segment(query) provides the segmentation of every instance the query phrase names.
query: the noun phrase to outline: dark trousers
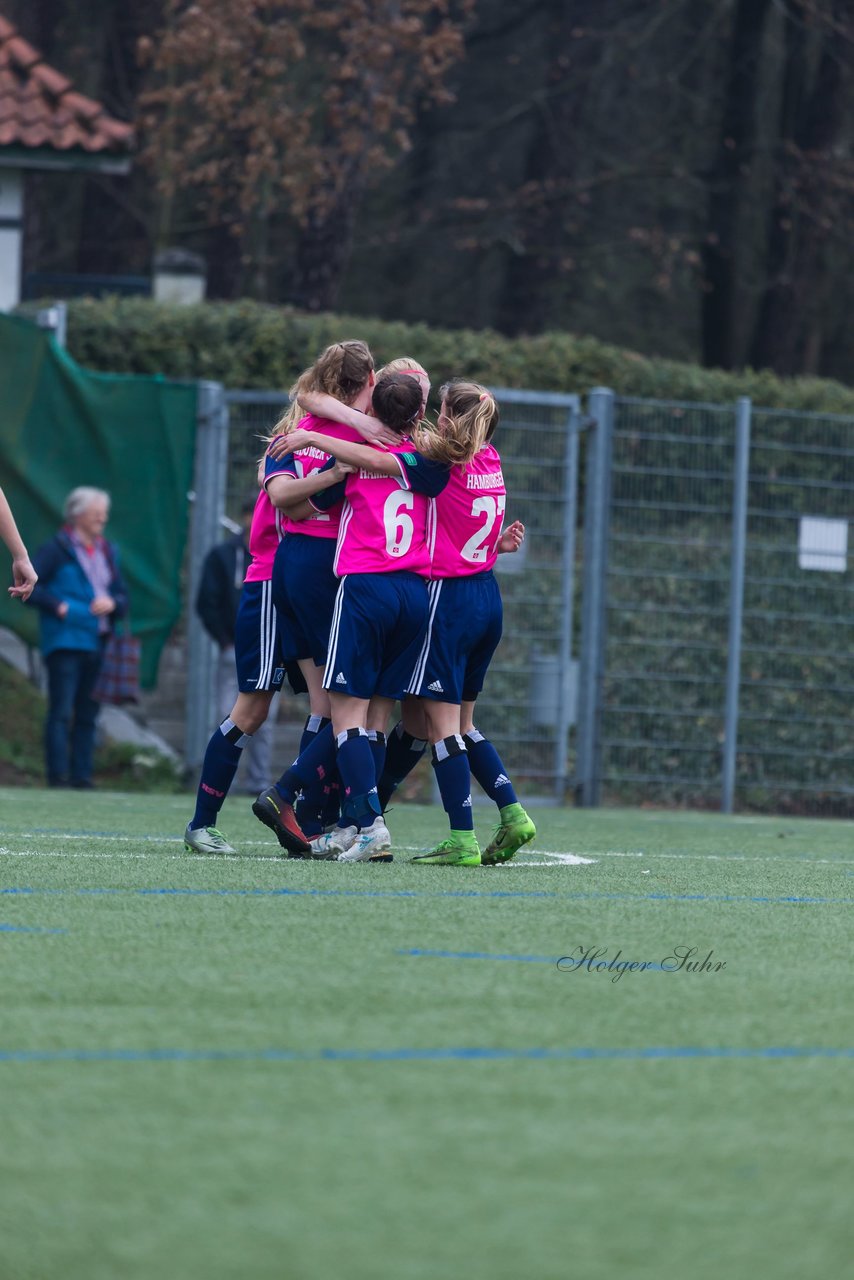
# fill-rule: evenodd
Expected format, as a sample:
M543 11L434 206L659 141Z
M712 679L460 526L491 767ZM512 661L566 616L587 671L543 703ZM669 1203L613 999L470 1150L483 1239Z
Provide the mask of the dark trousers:
M48 785L86 785L92 778L96 722L100 704L91 696L102 662L103 650L94 651L63 649L54 651L45 658L48 677L48 708L45 729L45 746Z

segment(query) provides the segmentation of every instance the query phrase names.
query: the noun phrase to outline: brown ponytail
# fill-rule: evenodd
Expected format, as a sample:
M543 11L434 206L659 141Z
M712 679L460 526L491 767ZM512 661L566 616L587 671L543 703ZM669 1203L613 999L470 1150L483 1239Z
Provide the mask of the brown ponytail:
M289 391L289 406L266 438L268 444L276 435L287 434L305 414L298 402L299 396L309 392L323 392L331 395L347 404L351 404L362 390L374 367L374 361L367 344L360 340L347 340L327 347L311 367L303 372Z

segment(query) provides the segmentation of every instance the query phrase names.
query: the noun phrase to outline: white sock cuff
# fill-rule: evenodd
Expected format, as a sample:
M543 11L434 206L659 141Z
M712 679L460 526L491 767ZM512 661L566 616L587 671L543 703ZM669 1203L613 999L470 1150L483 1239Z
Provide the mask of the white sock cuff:
M236 726L230 718L226 717L219 726L221 732L224 737L238 747L243 748L250 742L252 735L246 734Z
M466 753L466 747L462 736L455 734L442 739L433 745L433 754L434 762L438 763L453 756Z

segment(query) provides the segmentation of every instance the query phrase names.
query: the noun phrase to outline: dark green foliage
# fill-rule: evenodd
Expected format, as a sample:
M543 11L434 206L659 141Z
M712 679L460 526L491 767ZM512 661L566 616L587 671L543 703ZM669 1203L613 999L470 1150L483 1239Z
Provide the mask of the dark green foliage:
M731 403L740 396L750 396L758 406L854 415L854 391L838 383L815 378L781 379L767 371L733 374L674 361L649 358L590 338L557 332L512 340L492 331L448 330L347 315L313 314L251 302L209 303L184 308L156 304L148 300L112 298L100 301L82 299L69 302L68 343L70 354L86 368L112 372L159 373L171 378L212 379L232 388L287 388L327 344L354 335L369 342L378 364L404 354L414 355L427 367L436 385L451 376L470 377L490 385L582 393L597 385L609 386L622 395L692 402Z

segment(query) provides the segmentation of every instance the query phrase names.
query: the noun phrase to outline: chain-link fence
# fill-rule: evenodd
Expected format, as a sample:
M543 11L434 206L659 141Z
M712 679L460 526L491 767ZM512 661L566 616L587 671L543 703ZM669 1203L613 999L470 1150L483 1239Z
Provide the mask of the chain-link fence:
M854 814L854 719L850 710L854 690L854 595L848 560L848 523L854 512L854 423L847 419L754 409L752 415L747 509L736 788L741 803L797 813Z
M266 450L266 441L288 404L288 397L285 392L254 390L230 390L225 393L229 412L228 459L224 499L226 516L235 523L239 521L241 507L249 496L258 496L258 465Z
M505 612L504 636L478 707L479 727L493 739L524 793L563 800L572 789L581 804L640 802L854 815L854 736L848 702L854 687L854 658L848 638L854 617L847 553L848 521L854 505L854 421L752 408L746 399L733 406L634 400L600 389L591 393L585 418L575 396L497 389L503 419L497 439L508 489L507 520L521 519L529 529L524 552L498 560ZM197 462L193 562L218 535L223 514L236 520L247 492L253 490L264 437L280 416L286 397L276 392L226 392L204 383ZM207 717L192 708L207 704L204 637L190 635L188 762L207 740Z
M602 799L745 807L802 813L854 813L854 735L849 704L854 685L854 661L850 640L854 614L847 556L847 522L854 505L854 424L849 420L738 407L614 399L607 602L598 763Z
M607 625L601 735L601 782L605 799L635 802L647 798L703 804L716 803L720 795L729 601L734 423L732 410L704 404L661 404L625 399L615 401L612 455L607 584Z

